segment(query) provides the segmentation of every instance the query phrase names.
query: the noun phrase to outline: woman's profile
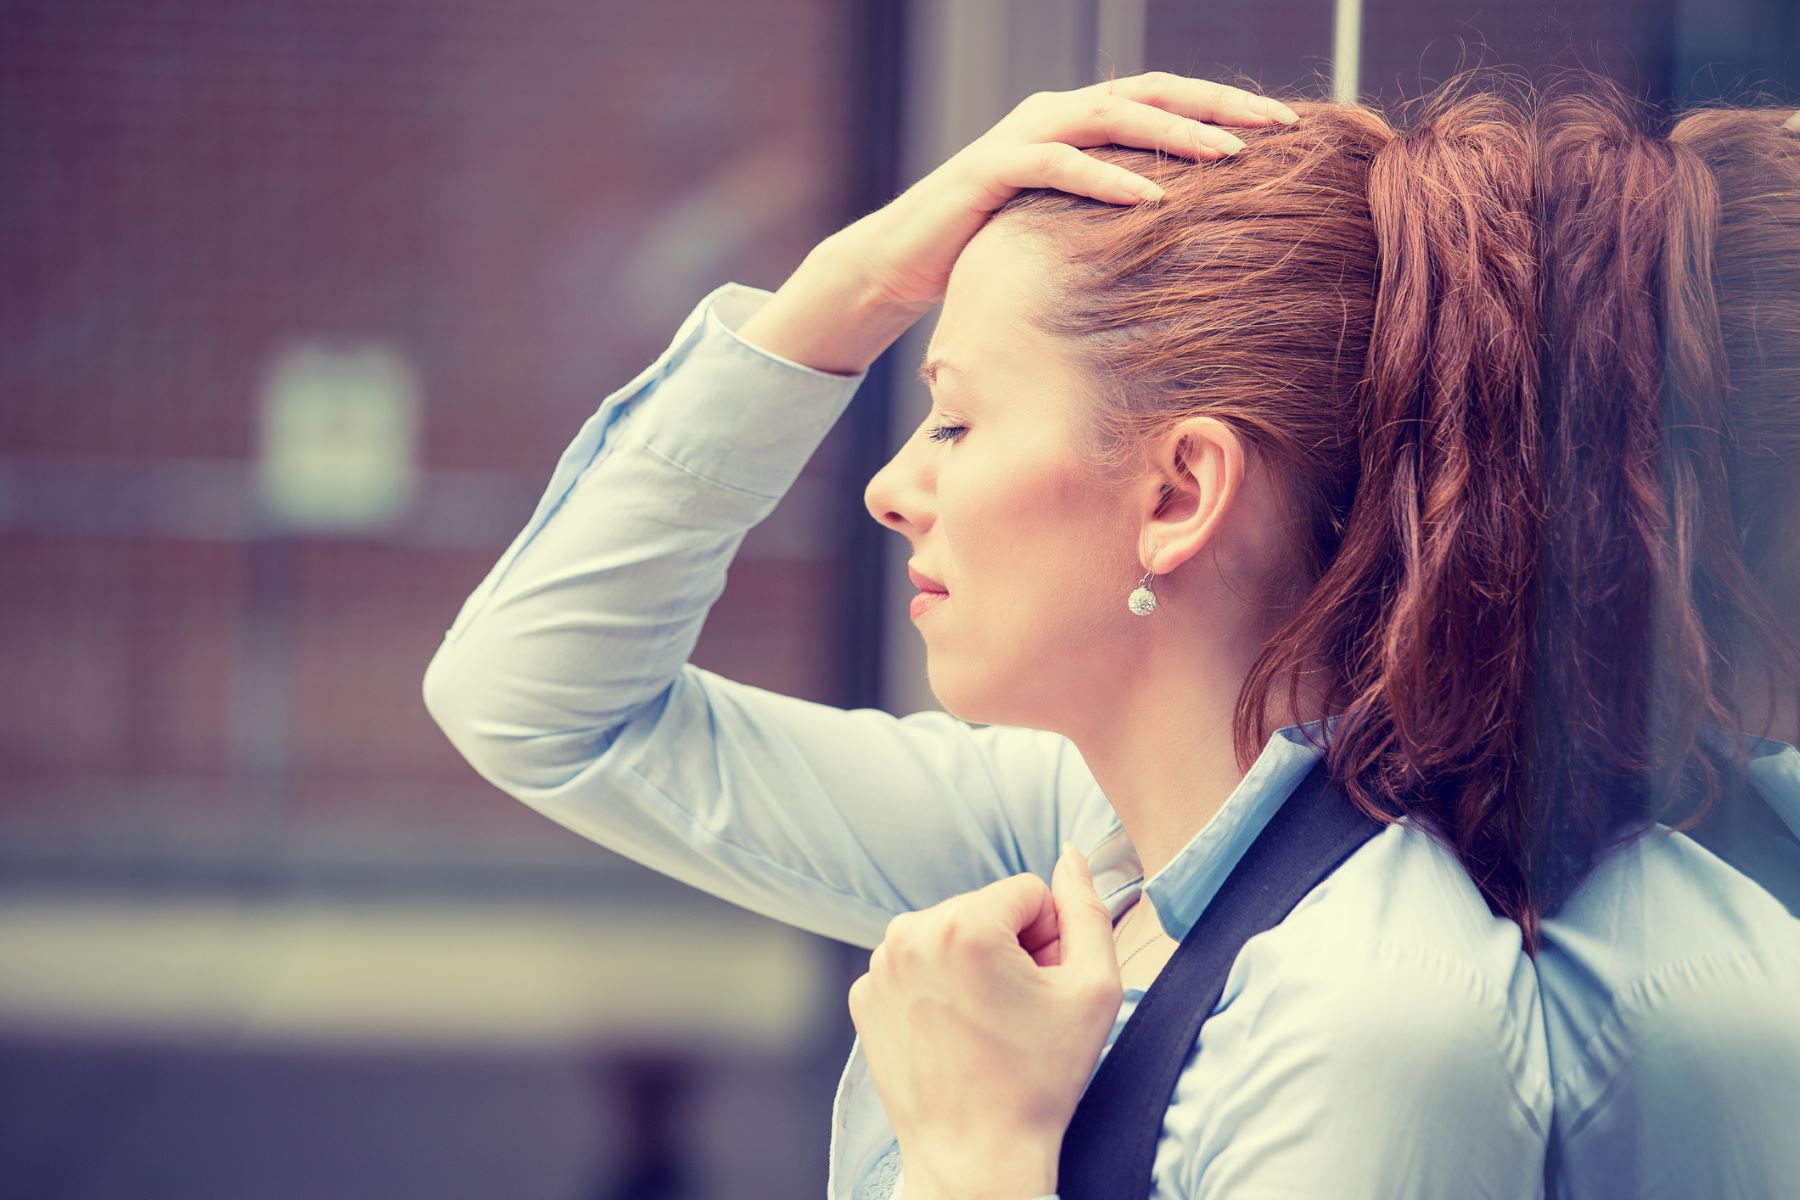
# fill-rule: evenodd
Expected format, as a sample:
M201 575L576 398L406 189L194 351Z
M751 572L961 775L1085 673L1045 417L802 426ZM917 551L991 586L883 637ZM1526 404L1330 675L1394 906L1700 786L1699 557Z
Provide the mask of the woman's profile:
M1541 1184L1550 1092L1518 850L1531 580L1536 287L1524 122L1497 96L1449 95L1403 132L1356 105L1282 105L1201 81L1154 73L1067 93L1039 93L888 206L826 239L774 294L728 283L701 301L661 358L599 406L562 457L537 511L453 621L423 683L429 710L478 772L522 802L621 854L771 918L873 949L897 920L1012 875L1047 877L1071 841L1121 938L1111 1003L1089 1026L1110 1047L1183 939L1303 779L1327 778L1381 827L1241 953L1166 1106L1146 1184L1158 1195L1528 1196ZM845 711L731 681L686 661L739 541L779 500L882 350L941 299L926 372L933 412L865 489L870 515L911 542L916 620L943 712ZM862 1198L931 1192L954 1170L1033 1196L1053 1189L1038 1135L1061 1134L1067 1111L968 1131L981 1162L915 1142L888 1121L859 1044L834 1102L828 1194ZM1060 1077L1055 1102L1073 1108L1087 1079L1083 1070ZM978 1079L957 1110L985 1120Z

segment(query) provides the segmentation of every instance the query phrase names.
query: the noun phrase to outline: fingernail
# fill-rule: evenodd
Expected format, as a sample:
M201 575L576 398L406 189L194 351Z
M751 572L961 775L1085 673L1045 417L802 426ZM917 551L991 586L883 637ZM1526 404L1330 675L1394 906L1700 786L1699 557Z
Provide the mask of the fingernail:
M1299 118L1298 114L1284 104L1269 97L1258 97L1258 109L1262 115L1271 116L1285 124L1295 123Z
M1245 143L1234 136L1228 135L1223 145L1224 150L1229 154L1233 154L1237 153L1245 148Z
M1141 198L1154 201L1163 199L1166 193L1160 186L1147 180L1140 180L1135 185L1134 189Z

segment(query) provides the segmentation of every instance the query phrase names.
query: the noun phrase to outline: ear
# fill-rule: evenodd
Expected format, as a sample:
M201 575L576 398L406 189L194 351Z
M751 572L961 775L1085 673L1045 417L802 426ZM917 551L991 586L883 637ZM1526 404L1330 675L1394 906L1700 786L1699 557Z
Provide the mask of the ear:
M1243 488L1248 450L1242 437L1229 424L1215 417L1202 416L1185 419L1164 433L1151 448L1142 525L1143 561L1160 574L1167 574L1212 542Z

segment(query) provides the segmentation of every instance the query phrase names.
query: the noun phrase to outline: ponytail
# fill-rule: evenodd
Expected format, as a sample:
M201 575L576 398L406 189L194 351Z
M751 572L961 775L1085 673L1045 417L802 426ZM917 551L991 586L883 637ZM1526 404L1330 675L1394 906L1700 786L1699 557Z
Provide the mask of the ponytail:
M1382 148L1370 166L1366 190L1377 245L1374 316L1364 378L1356 393L1360 478L1339 549L1319 581L1253 666L1241 706L1259 720L1280 680L1296 701L1300 679L1323 652L1338 717L1326 748L1332 772L1362 809L1379 820L1406 816L1453 848L1494 910L1518 922L1532 946L1535 926L1520 860L1530 814L1524 752L1531 679L1539 504L1535 394L1538 280L1532 214L1532 159L1526 121L1517 106L1496 94L1451 96Z
M1778 715L1784 689L1787 703L1800 710L1800 566L1793 549L1800 540L1800 133L1791 108L1737 107L1699 110L1678 121L1668 138L1675 154L1704 166L1717 190L1718 206L1707 278L1695 280L1714 296L1727 381L1722 390L1722 426L1730 432L1723 444L1731 539L1724 537L1725 522L1716 522L1716 543L1739 551L1742 573L1700 595L1701 619L1732 663L1758 662L1769 686L1764 700L1770 716Z
M1538 653L1540 673L1530 740L1534 792L1541 800L1526 860L1540 907L1553 907L1607 847L1665 818L1687 827L1701 819L1744 768L1743 750L1734 742L1721 757L1700 739L1703 726L1737 727L1731 647L1723 623L1727 613L1757 611L1756 591L1733 528L1727 462L1733 431L1712 261L1720 203L1713 179L1693 152L1649 134L1641 113L1615 89L1599 81L1539 106L1537 118L1540 241L1543 249L1543 407L1545 525Z
M1166 202L1128 209L1043 188L1020 194L995 214L1046 237L1068 269L1036 310L1037 325L1090 374L1092 419L1081 439L1099 473L1136 471L1142 446L1184 419L1203 414L1232 423L1278 482L1293 554L1263 596L1278 625L1252 661L1234 711L1235 754L1244 769L1291 714L1335 714L1321 741L1332 778L1375 820L1406 818L1453 849L1493 908L1535 935L1519 857L1528 813L1524 762L1539 527L1535 395L1537 282L1528 126L1520 108L1501 96L1453 86L1403 134L1362 106L1297 101L1302 121L1242 131L1251 153L1199 169L1140 149L1104 146L1089 153L1162 183Z

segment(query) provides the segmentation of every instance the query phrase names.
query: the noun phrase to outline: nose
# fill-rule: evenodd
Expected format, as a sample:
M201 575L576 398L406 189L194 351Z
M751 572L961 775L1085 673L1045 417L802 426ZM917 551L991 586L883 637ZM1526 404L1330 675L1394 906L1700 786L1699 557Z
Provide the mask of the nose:
M929 528L933 519L931 482L925 465L909 454L915 440L910 440L874 475L863 491L865 507L876 522L915 540Z

